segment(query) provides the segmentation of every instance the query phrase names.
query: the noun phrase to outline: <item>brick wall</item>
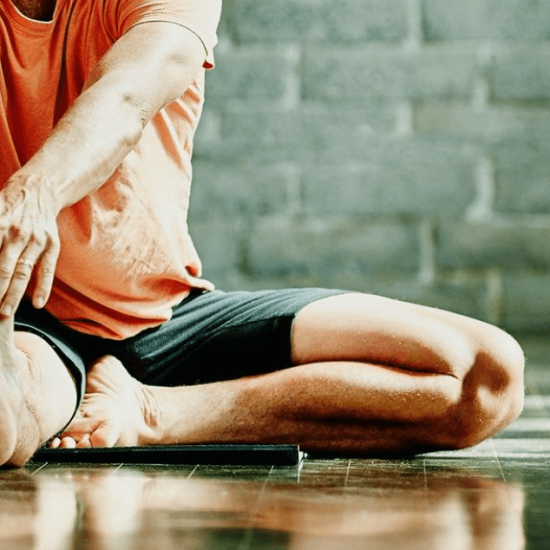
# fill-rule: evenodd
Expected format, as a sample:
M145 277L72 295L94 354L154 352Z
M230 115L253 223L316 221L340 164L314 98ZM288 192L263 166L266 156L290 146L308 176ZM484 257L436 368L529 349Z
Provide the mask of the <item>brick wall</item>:
M196 140L194 185L189 224L208 277L223 289L251 289L317 285L367 291L441 307L491 321L514 331L550 330L550 0L225 0L216 69L208 74L206 111Z

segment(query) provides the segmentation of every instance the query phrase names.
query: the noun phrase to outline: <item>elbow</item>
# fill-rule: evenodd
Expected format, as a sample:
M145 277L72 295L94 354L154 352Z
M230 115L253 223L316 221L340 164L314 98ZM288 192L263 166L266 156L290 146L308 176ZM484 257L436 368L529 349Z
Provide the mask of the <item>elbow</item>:
M120 150L128 152L132 150L136 147L142 136L145 126L149 120L141 111L140 109L133 109L131 114L124 118L124 124L121 132L119 136L120 142Z
M131 113L130 119L134 121L134 125L129 125L126 140L129 146L135 146L141 137L142 131L154 115L154 111L145 107L142 101L130 92L122 92L120 101L123 110L125 110Z

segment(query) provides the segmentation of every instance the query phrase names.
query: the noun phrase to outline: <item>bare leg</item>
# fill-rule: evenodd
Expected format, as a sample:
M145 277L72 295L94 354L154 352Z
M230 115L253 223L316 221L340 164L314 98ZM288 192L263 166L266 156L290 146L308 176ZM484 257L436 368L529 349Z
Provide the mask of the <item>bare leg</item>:
M295 319L292 338L292 357L295 367L264 375L197 386L166 388L143 386L132 379L114 358L106 358L93 368L89 380L89 398L83 409L84 417L72 424L66 444L70 445L73 437L81 446L126 444L232 442L251 443L295 442L307 449L365 452L399 452L462 447L474 444L491 435L515 419L521 410L523 401L523 354L515 341L505 333L487 324L446 312L368 295L351 294L323 299L304 308ZM123 431L115 419L125 411L134 410L126 419Z
M32 334L23 332L13 332L13 319L2 319L0 323L0 465L22 466L27 462L37 448L61 429L70 418L76 405L76 392L74 384L64 364L50 346L42 339Z

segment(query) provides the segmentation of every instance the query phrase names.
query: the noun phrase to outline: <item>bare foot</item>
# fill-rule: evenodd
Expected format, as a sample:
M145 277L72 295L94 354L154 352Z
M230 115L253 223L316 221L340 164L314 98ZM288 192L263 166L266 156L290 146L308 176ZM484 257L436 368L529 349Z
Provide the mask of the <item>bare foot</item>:
M61 436L52 443L52 447L103 447L145 445L155 441L155 429L158 425L158 405L148 388L129 375L121 362L111 356L105 356L97 361L88 372L86 380L86 392L77 415Z
M21 410L23 406L23 396L20 384L17 379L18 364L13 357L11 328L8 326L9 320L2 320L0 323L0 464L5 464L12 456L15 450L19 429Z
M39 394L35 374L30 367L28 357L15 347L12 319L2 318L0 322L0 465L8 464L16 466L22 466L28 461L40 443L40 426L35 412Z

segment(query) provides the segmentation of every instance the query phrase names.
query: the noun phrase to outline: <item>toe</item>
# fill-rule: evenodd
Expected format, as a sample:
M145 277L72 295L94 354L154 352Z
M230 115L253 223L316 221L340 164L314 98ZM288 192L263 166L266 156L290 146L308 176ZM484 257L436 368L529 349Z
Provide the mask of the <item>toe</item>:
M120 432L113 423L109 422L105 422L100 426L91 434L90 439L91 443L93 447L114 447L118 443Z
M63 437L60 442L59 447L62 448L67 448L72 449L70 448L75 448L77 445L76 440L71 437Z
M89 436L86 437L80 440L76 443L76 448L82 449L80 448L90 448L93 446L92 444Z

